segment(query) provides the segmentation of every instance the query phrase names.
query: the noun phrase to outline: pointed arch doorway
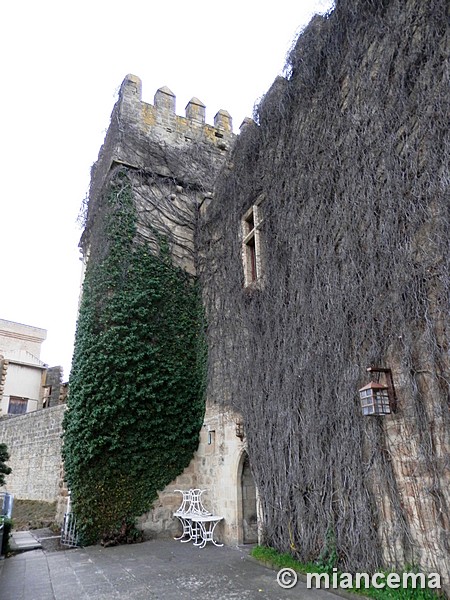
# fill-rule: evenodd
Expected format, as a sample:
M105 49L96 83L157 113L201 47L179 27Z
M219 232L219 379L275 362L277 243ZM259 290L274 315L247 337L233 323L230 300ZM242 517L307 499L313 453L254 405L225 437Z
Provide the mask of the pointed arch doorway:
M253 544L258 543L258 530L257 507L257 494L255 482L251 471L249 458L247 452L244 451L241 457L238 473L238 488L240 527L240 537L243 544Z

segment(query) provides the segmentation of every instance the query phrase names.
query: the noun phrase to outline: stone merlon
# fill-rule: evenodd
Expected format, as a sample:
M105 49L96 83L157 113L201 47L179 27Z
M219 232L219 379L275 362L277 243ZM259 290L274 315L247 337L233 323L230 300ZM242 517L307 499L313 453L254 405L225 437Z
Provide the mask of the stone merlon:
M232 119L229 113L225 110L222 109L215 115L214 122L215 127L219 130L228 132L232 132Z
M188 102L185 113L187 118L198 122L204 125L205 121L205 106L198 98L194 97Z
M153 105L142 102L142 84L140 78L129 73L122 83L120 90L118 104L122 109L122 117L126 117L127 121L133 121L137 124L142 120L142 124L153 125L162 124L166 126L172 126L178 130L190 128L207 128L212 129L211 125L205 125L205 104L195 96L186 104L185 117L177 116L176 111L176 95L165 85L155 92ZM233 135L231 115L225 110L221 108L214 117L214 125L217 137L221 137L225 134Z
M175 108L176 98L174 93L166 86L165 86L158 89L154 97L154 105L157 109L171 113L175 113Z
M121 85L120 91L119 95L122 97L126 95L134 97L140 101L142 98L142 83L140 78L132 74L128 74L124 79Z

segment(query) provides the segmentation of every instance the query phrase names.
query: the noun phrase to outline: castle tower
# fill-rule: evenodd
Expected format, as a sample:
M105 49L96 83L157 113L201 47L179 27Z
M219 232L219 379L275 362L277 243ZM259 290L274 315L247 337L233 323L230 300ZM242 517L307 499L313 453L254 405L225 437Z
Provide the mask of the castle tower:
M86 261L91 249L91 237L96 225L100 198L109 184L112 175L118 167L125 168L132 179L136 203L141 217L139 221L139 232L147 241L151 240L155 228L169 240L173 257L176 263L192 273L195 271L193 254L194 242L193 226L197 209L204 199L211 197L214 179L229 155L235 139L232 129L232 118L226 110L219 110L214 119L214 125L205 124L205 105L194 96L186 106L185 116L176 115L176 97L168 87L161 87L155 93L153 105L142 101L142 81L134 75L127 75L120 88L119 97L111 116L111 122L97 161L93 166L88 209L86 217L86 227L81 240L81 248Z
M167 86L156 90L153 104L143 103L140 78L129 74L123 81L104 143L92 171L85 227L80 244L86 267L78 322L66 423L64 459L67 479L79 523L94 524L83 541L98 541L98 536L120 520L132 504L135 518L149 510L159 490L163 498L164 510L154 509L142 527L160 533L177 527L172 516L179 498L173 493L182 483L173 484L179 476L192 487L196 487L196 467L191 458L197 449L205 412L205 343L202 296L196 283L196 237L200 209L211 201L214 182L230 154L235 138L229 113L219 109L212 126L205 122L205 105L195 96L186 106L185 116L176 115L176 96ZM116 518L102 523L102 511L89 512L91 504L82 501L86 488L98 502L111 503L111 496L116 493ZM79 439L90 439L96 460L88 460L80 470ZM129 503L121 507L125 497L120 482L126 480ZM104 446L98 447L98 430L104 431ZM94 490L90 484L92 480L104 482ZM117 467L122 475L109 479ZM101 419L108 413L108 425Z

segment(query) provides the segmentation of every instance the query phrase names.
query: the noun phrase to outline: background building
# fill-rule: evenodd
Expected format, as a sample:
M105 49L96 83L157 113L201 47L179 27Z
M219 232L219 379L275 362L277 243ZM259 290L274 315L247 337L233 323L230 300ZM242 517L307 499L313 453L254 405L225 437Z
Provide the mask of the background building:
M11 493L18 499L41 500L54 503L61 495L66 493L62 480L61 447L62 421L68 384L61 384L62 368L58 366L49 368L40 358L42 342L46 339L47 332L43 329L6 320L0 318L0 395L1 399L0 428L0 442L7 445L10 456L8 464L12 469L12 473L6 477L6 482L2 489ZM66 501L61 497L61 511Z
M36 410L42 406L47 365L40 360L41 346L47 335L46 330L31 326L0 319L0 351L1 371L0 380L1 414L22 414Z

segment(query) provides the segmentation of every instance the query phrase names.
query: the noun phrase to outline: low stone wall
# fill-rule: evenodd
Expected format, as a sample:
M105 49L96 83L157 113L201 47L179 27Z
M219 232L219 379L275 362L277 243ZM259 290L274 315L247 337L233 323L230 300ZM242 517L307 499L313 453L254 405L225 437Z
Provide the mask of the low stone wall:
M40 500L54 502L61 495L63 474L61 453L62 441L62 422L66 405L61 405L13 417L0 419L0 442L7 445L10 456L8 464L12 469L12 473L6 477L6 485L0 490L6 490L19 499Z

